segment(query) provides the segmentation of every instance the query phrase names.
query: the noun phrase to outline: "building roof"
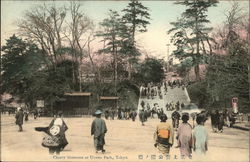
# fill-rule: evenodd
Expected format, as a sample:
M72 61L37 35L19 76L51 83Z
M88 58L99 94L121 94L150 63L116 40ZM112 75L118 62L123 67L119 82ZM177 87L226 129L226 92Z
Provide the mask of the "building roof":
M65 93L66 96L91 96L91 93L87 92L73 92L69 93Z
M119 98L120 97L112 96L100 96L100 100L118 100Z

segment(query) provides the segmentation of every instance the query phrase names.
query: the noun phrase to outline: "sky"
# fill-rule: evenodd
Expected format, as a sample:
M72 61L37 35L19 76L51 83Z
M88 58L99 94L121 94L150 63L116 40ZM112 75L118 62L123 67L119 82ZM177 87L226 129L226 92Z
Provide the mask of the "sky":
M174 4L174 1L141 1L142 4L150 9L149 13L151 18L147 33L137 34L136 39L142 51L146 53L151 56L154 56L160 58L167 59L168 55L175 48L170 42L170 35L167 35L167 31L171 28L170 22L174 22L181 14L185 10L184 6ZM69 1L31 1L5 0L1 2L1 45L4 45L6 41L4 41L17 32L17 28L15 24L15 21L22 18L26 10L29 10L35 6L42 4L50 4L55 3L56 7L57 6L69 5ZM81 1L82 5L82 10L97 24L105 18L107 17L107 13L109 9L120 11L126 7L129 1L98 1ZM215 27L219 26L225 19L225 12L231 8L232 1L220 1L216 7L211 7L208 12L208 18L211 22L210 26ZM249 13L249 1L238 1L240 5L245 11ZM168 53L168 48L167 44L170 44Z

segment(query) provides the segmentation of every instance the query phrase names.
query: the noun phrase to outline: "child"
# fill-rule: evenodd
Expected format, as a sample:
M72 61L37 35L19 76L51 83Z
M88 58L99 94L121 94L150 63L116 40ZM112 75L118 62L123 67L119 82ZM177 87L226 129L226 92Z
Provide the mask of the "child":
M205 154L208 149L207 146L208 139L208 135L206 130L204 126L204 121L203 117L198 115L196 119L196 121L198 125L194 128L193 135L194 151L198 154Z

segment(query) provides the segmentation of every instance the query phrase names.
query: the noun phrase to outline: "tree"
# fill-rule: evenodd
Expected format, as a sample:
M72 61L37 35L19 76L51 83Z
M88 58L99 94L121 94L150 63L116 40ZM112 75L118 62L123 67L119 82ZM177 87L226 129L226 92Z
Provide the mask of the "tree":
M65 21L66 13L66 8L62 7L61 8L57 8L54 6L48 6L44 4L27 11L26 10L25 17L17 22L19 28L19 32L21 36L25 37L39 44L43 52L42 53L46 57L47 57L50 62L50 64L55 65L57 61L58 57L56 51L62 47L62 35L63 25Z
M100 53L111 53L113 58L114 72L114 78L115 88L117 84L117 59L118 49L120 42L119 37L120 27L121 25L119 15L116 11L109 10L109 18L104 19L100 24L101 26L104 30L97 33L97 37L98 36L104 37L103 38L102 42L104 42L104 48L98 51Z
M221 102L226 106L230 106L231 98L234 97L239 97L239 105L241 110L246 111L250 103L249 92L249 77L248 79L249 72L248 68L250 60L249 56L248 45L248 28L245 28L249 22L245 21L248 16L244 14L244 9L240 8L237 2L234 2L230 10L225 14L226 20L219 28L215 30L213 36L216 42L213 47L216 54L213 56L212 60L209 65L206 77L208 84L208 91L211 97L211 103L217 102Z
M1 89L5 92L9 93L13 96L17 97L29 107L32 108L34 107L37 99L44 99L48 105L52 107L54 103L61 98L66 91L70 91L74 88L74 84L72 81L73 74L72 71L77 69L77 65L74 61L70 60L64 60L56 64L56 68L47 68L45 65L47 60L43 57L42 52L36 45L30 42L24 41L14 35L8 39L6 45L2 47L3 55L3 76L2 74L3 79L1 83Z
M37 73L43 68L46 61L42 56L42 52L41 51L35 44L24 41L14 35L8 39L6 45L2 47L3 54L2 59L3 64L2 65L2 70L3 70L1 87L5 93L6 92L7 92L15 96L17 96L22 100L28 104L30 100L27 100L27 97L32 94L28 92L31 81L35 76L36 72Z
M83 59L84 55L86 55L86 50L84 49L88 41L89 31L92 31L93 23L85 13L81 11L81 7L80 3L74 2L70 2L69 7L56 7L55 4L49 5L43 4L45 5L36 6L32 9L27 11L22 19L18 23L19 31L20 35L24 37L37 43L42 50L42 54L49 60L47 67L50 68L56 68L57 63L63 60L65 55L70 56L72 60L79 65L77 71L75 70L72 71L74 76L72 81L79 84L79 90L82 91L81 84L81 66ZM65 19L67 15L69 18ZM70 46L71 50L68 50Z
M114 71L114 79L115 89L117 86L117 82L118 76L117 72L118 66L118 53L120 53L122 48L123 43L123 37L122 39L124 25L122 24L120 16L117 11L115 11L109 10L109 18L104 19L100 24L103 29L103 31L98 32L96 36L103 37L104 47L103 49L99 50L99 53L105 53L112 54L113 59L112 63Z
M208 61L208 55L212 55L212 49L210 41L212 40L208 33L213 29L205 26L210 22L207 18L207 14L206 13L209 7L216 5L217 1L195 0L186 0L175 3L186 6L186 10L182 13L181 18L178 18L176 22L171 23L174 27L167 32L170 33L175 32L171 40L177 48L173 53L176 57L182 60L188 58L192 58L193 64L195 70L196 80L200 82L199 64Z
M163 80L164 76L164 73L163 66L160 61L154 58L146 58L142 64L138 67L137 72L135 75L136 79L139 84L143 83L146 84L151 82L155 83L159 83Z
M129 80L131 78L131 74L132 64L136 59L137 56L140 55L136 46L136 43L135 38L136 32L141 32L139 33L146 32L147 30L147 25L150 24L149 21L150 18L149 9L136 0L131 0L131 1L126 8L121 11L125 13L124 14L122 18L123 23L125 24L127 28L125 28L127 33L127 34L124 35L126 39L127 40L123 43L126 43L124 47L125 47L124 51L128 51L126 52L126 56L127 54L129 59L128 58L129 67L128 76Z
M177 71L180 75L181 76L184 78L185 78L186 81L189 81L189 72L192 67L192 59L190 58L186 58L185 60L181 61L181 62L177 67Z
M81 72L82 74L81 67L84 55L87 53L84 49L87 44L90 43L89 38L91 34L88 33L92 31L94 26L92 21L91 20L85 13L81 11L81 7L80 3L76 3L75 1L71 1L69 9L70 11L71 20L68 24L68 25L65 29L65 33L63 34L67 37L71 47L73 50L72 56L75 62L79 64L78 67L78 73L73 75L77 75L79 78L79 90L82 91L81 82Z

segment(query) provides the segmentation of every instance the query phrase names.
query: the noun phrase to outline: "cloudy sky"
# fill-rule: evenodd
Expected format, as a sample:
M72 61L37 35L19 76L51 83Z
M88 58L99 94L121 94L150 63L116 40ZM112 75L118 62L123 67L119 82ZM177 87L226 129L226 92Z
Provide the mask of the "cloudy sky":
M151 23L148 27L148 31L145 33L137 35L137 41L141 47L142 51L146 51L150 55L155 56L159 58L167 58L168 50L167 46L170 42L170 36L166 33L172 26L168 23L175 21L185 9L183 6L178 5L174 4L174 1L141 1L143 5L149 8L151 17L150 23ZM16 0L12 1L8 0L1 1L1 45L5 44L5 40L12 35L17 32L17 28L15 24L15 21L23 17L25 11L30 9L35 6L42 4L50 4L55 3L56 7L57 6L69 5L69 1L20 1ZM126 7L129 1L98 1L81 1L82 5L82 10L97 24L105 18L109 9L120 11ZM215 27L220 25L225 19L225 12L229 10L232 3L232 1L222 1L215 7L209 8L208 17L211 22L211 26ZM239 1L240 6L247 12L249 12L249 1ZM170 53L174 47L170 44Z

